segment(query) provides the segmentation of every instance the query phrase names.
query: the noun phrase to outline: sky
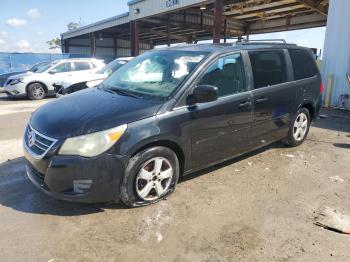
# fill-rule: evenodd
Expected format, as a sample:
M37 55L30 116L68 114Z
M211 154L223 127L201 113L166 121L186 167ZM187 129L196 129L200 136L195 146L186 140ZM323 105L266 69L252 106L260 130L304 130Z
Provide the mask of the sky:
M52 1L44 0L1 0L0 7L0 52L60 52L60 50L53 51L48 49L47 41L58 36L67 30L66 25L71 22L81 22L85 25L105 19L128 11L127 0L101 0L97 1L69 0ZM291 43L296 43L299 45L322 49L324 40L325 28L318 28L277 33L251 36L251 39L282 38Z

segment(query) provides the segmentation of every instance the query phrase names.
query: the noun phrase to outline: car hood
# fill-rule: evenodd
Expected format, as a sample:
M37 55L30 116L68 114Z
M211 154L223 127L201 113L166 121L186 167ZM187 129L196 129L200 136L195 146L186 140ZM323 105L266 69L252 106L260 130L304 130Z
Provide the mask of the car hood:
M102 89L90 88L64 97L49 103L42 106L33 113L30 122L32 127L41 133L47 136L58 139L62 139L100 131L115 127L124 124L132 122L155 115L159 108L163 102L158 100L152 100L144 98L138 98L111 93Z
M1 74L0 73L0 78L6 78L16 75L25 73L27 71L18 71L16 72L12 72Z
M14 79L23 78L27 76L33 75L34 73L30 71L22 73L20 73L13 75L7 79Z

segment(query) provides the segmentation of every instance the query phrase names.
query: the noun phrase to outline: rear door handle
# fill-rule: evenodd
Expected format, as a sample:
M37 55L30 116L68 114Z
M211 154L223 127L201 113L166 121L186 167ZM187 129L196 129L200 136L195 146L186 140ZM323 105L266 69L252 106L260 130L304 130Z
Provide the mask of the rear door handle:
M265 102L268 100L266 97L263 97L256 100L256 102L257 104Z
M243 101L245 102L241 102L239 105L239 108L248 107L251 105L251 102L247 101Z

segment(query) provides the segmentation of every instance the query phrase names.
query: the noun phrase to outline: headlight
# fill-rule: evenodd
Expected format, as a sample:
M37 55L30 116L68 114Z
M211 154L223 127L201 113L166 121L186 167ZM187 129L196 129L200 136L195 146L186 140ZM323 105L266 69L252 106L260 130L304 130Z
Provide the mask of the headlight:
M13 79L10 83L10 85L14 85L19 83L23 81L23 78L19 78L17 79Z
M110 148L114 143L118 141L123 134L127 128L127 124L99 132L94 133L76 137L68 138L64 143L59 151L59 155L79 155L85 157L92 157L100 154L104 152Z

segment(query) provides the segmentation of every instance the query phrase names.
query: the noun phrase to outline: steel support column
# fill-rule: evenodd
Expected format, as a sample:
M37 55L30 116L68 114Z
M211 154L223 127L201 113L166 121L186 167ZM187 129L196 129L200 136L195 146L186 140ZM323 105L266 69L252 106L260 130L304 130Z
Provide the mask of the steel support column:
M113 37L113 41L114 51L114 56L117 57L118 55L118 41L116 37Z
M130 21L130 42L131 52L131 56L135 56L139 55L139 22L136 20L132 20L134 21Z
M214 16L213 35L213 43L220 43L222 27L223 9L223 1L221 0L216 0L214 4Z
M171 44L170 29L170 17L168 14L167 32L167 45L169 48Z
M63 44L64 49L62 50L64 54L65 53L69 53L69 40L65 39L67 40L60 40L64 43Z
M90 44L91 52L91 56L94 57L96 56L96 40L95 33L90 33L89 38L90 36Z

